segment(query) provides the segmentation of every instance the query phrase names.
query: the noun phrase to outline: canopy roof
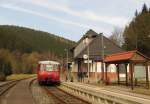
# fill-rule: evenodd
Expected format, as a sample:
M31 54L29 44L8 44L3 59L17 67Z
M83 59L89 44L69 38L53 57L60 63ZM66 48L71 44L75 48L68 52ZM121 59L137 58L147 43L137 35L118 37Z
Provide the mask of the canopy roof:
M132 60L135 61L144 61L148 59L150 58L148 58L136 50L132 50L134 51L128 51L119 53L113 54L106 56L107 57L103 60L106 62L113 62L126 61Z

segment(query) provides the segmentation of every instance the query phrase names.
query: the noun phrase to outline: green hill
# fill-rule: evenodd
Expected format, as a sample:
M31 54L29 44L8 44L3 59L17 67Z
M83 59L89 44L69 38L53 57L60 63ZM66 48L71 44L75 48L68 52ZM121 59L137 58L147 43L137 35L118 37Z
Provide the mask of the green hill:
M58 55L60 55L64 53L64 49L68 47L69 48L71 48L75 43L76 42L67 39L61 38L63 37L56 36L56 35L45 32L35 30L27 28L15 26L1 25L0 28L0 48L10 49L8 50L13 51L19 51L23 53L30 53L34 51L40 52L44 52L49 51L56 53Z

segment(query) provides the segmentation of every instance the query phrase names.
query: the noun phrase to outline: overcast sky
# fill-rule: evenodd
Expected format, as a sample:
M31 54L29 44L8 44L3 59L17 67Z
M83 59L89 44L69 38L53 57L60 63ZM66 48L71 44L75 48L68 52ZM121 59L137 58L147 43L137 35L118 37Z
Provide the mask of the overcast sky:
M116 27L123 28L131 21L134 16L134 15L136 8L139 12L140 11L143 4L146 3L148 7L149 5L150 7L150 0L0 0L0 25L17 25L31 28L48 32L71 39L76 41L80 39L81 37L87 30L92 29L98 33L103 32L106 36L110 36L112 31Z

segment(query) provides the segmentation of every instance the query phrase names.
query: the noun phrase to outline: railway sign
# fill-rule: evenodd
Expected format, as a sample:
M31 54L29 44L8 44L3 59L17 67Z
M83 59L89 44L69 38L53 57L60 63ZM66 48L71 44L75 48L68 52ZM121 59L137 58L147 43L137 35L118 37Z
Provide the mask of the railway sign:
M88 60L85 60L84 59L84 63L93 63L92 62L92 60L89 60L90 61L88 62Z

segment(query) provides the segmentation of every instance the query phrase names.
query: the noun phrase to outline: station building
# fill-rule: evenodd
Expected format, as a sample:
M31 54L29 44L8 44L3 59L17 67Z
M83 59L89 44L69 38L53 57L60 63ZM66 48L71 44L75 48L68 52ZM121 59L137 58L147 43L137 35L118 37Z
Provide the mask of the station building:
M76 46L72 49L73 55L72 70L71 70L73 78L79 80L77 81L85 80L87 79L88 71L88 60L83 57L87 55L88 58L88 52L89 54L89 76L91 81L99 81L103 79L105 70L105 66L103 69L102 66L103 58L107 55L116 53L120 52L124 52L124 50L122 49L106 37L102 34L101 33L99 34L92 30L88 30L84 36L79 40ZM116 78L116 70L115 65L111 64L109 67L108 73L112 78L112 80L115 80ZM88 42L85 42L86 40L88 37Z
M94 82L103 81L110 83L114 82L118 83L118 84L123 82L124 84L128 85L132 85L135 81L136 79L144 81L146 81L147 86L149 81L149 79L150 69L148 64L150 63L149 58L145 56L139 52L135 50L133 51L128 51L128 52L124 50L120 47L118 46L102 34L101 33L99 34L93 31L94 30L89 30L78 42L76 46L72 48L73 55L73 59L71 73L74 80L82 82L87 82L87 78L90 82ZM85 57L86 55L87 58L89 54L89 62ZM89 72L88 69L88 61L89 63ZM88 42L85 42L86 41L88 37ZM131 65L134 65L132 69ZM88 77L88 73L89 75L89 80Z

